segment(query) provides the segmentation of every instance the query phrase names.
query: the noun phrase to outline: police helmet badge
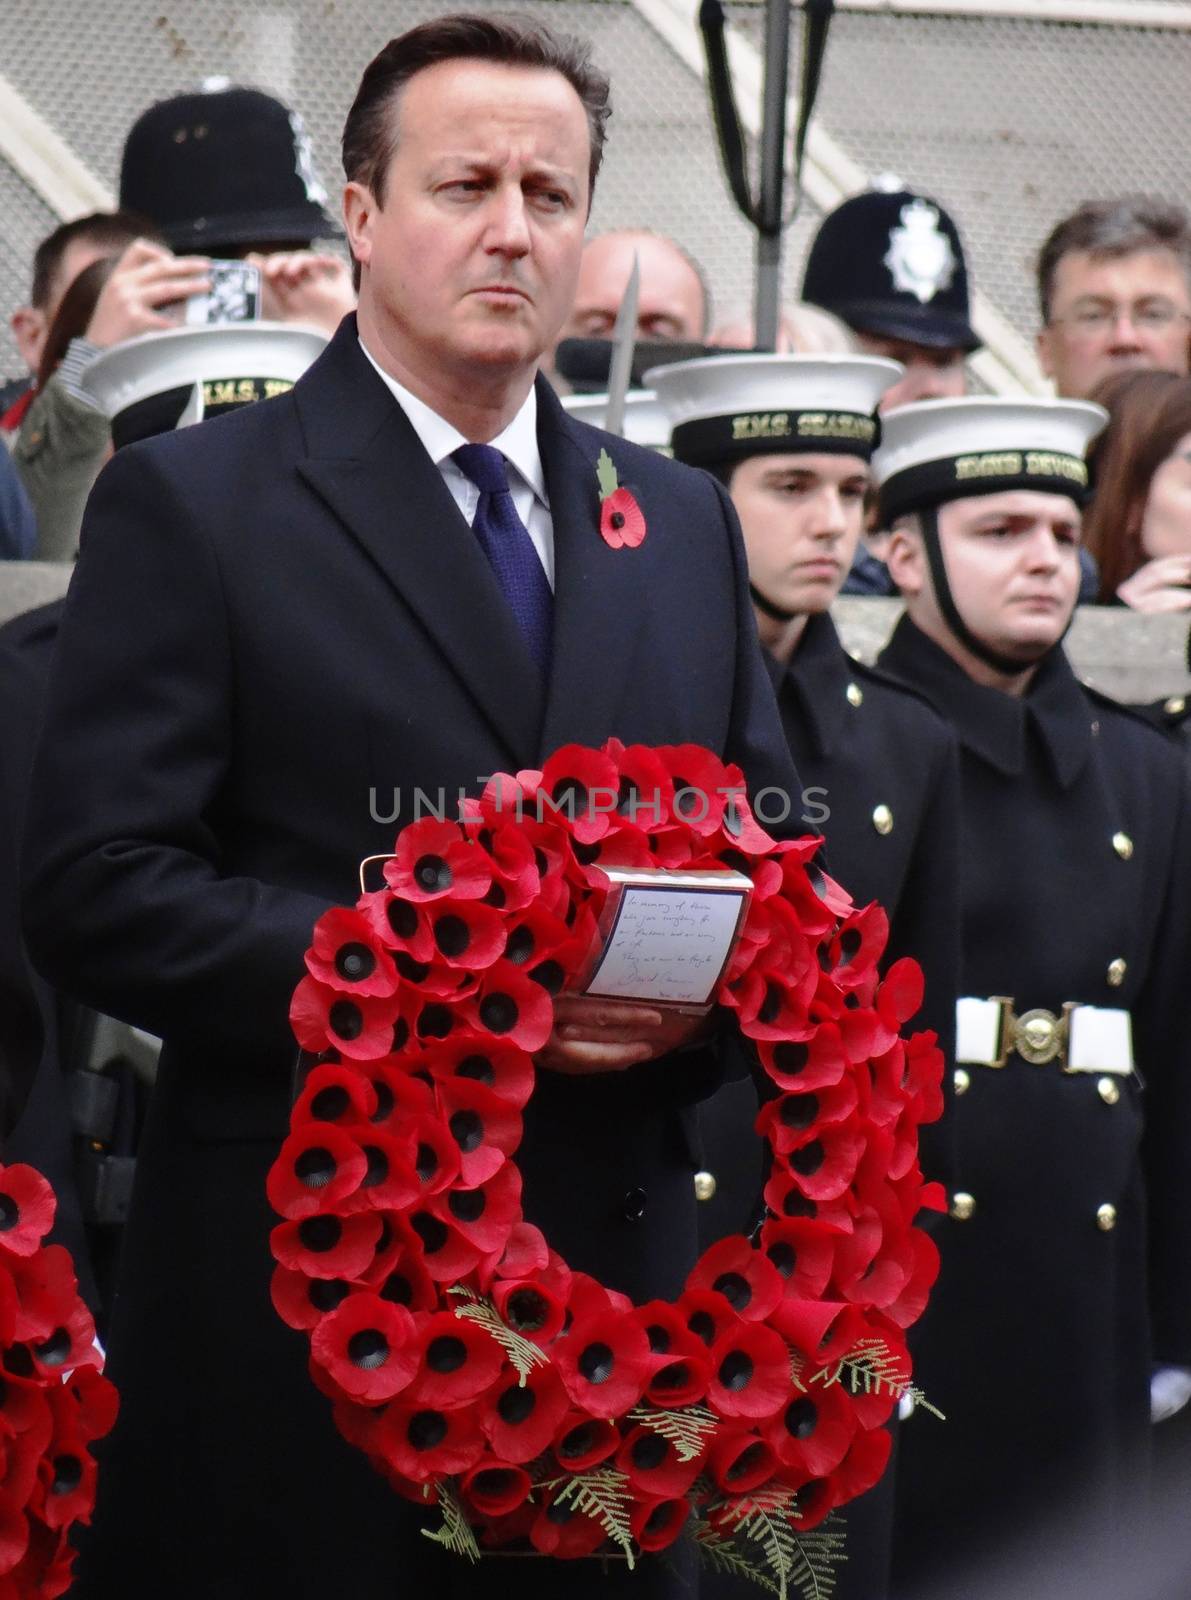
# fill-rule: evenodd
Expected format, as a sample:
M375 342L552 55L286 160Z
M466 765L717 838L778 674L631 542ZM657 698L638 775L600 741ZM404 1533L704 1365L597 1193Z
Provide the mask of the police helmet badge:
M950 287L957 263L950 239L938 229L939 211L922 198L915 198L900 210L900 225L891 229L889 248L882 261L890 271L896 291L913 294L921 304L927 304L941 290Z

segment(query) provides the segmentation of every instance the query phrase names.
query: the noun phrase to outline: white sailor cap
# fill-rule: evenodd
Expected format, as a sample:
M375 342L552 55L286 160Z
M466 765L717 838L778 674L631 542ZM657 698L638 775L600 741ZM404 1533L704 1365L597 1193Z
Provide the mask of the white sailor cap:
M171 429L289 390L325 346L327 337L318 330L294 324L249 322L170 330L142 335L105 350L84 368L80 384L110 419L116 447Z
M1084 401L985 397L922 401L889 411L882 417L882 440L872 462L879 487L879 518L886 527L900 514L964 497L1021 488L1065 495L1082 504L1090 484L1085 458L1087 447L1108 420L1105 409Z
M668 451L670 434L669 421L655 394L647 390L632 390L625 396L624 437L635 444L659 451ZM563 397L562 404L570 415L595 427L603 428L609 398L607 394L574 394Z
M765 452L838 453L869 458L881 434L875 411L881 396L904 372L900 364L886 359L852 355L760 354L711 356L654 368L645 375L670 419L672 449L677 460L699 465L729 462Z

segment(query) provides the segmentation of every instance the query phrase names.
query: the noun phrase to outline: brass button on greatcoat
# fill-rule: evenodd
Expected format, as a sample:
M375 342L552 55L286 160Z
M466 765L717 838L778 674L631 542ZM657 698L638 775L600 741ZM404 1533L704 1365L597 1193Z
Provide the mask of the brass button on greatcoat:
M872 817L873 826L880 835L884 836L889 834L893 827L893 815L888 805L880 804L873 810Z
M965 1192L955 1192L952 1196L949 1215L954 1219L961 1221L969 1220L974 1213L976 1206L975 1198L970 1194Z
M1096 1215L1097 1226L1101 1231L1106 1232L1112 1231L1116 1224L1117 1218L1116 1208L1111 1203L1104 1203L1098 1209Z
M863 702L863 693L859 686L854 682L849 682L845 692L848 703L854 707L859 707Z
M1186 697L1179 695L1166 698L1163 707L1165 713L1172 716L1180 716L1186 711Z
M1119 987L1123 984L1127 970L1127 964L1124 958L1117 957L1113 959L1108 966L1106 975L1108 984L1113 987Z
M1113 835L1112 842L1113 848L1122 860L1129 860L1133 854L1134 846L1131 837L1123 832L1118 832Z
M1097 1090L1103 1102L1111 1106L1117 1104L1120 1098L1120 1088L1114 1078L1105 1076L1097 1080Z
M971 1084L970 1073L964 1068L960 1067L955 1070L953 1079L955 1092L958 1095L966 1094Z
M717 1183L713 1174L705 1170L700 1170L694 1174L694 1189L697 1201L710 1201L716 1193Z

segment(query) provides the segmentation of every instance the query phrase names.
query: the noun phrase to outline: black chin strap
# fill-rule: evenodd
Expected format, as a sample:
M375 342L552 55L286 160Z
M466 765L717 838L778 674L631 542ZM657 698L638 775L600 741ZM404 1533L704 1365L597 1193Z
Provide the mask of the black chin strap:
M1062 636L1051 645L1040 648L1035 655L1023 659L1002 655L976 636L968 627L960 613L951 591L940 541L936 505L919 509L919 515L927 558L937 603L944 619L957 640L971 653L1001 674L1014 677L1036 666L1054 650L1059 648L1072 622L1070 617Z
M755 606L764 614L773 621L781 623L788 623L801 613L780 608L771 601L750 580L749 587L750 595Z

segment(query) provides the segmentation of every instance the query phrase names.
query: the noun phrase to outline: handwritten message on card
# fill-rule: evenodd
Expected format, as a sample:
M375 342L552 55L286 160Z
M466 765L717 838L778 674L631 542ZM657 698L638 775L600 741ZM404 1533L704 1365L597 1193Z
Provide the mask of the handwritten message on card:
M624 884L614 925L586 991L593 995L677 1004L706 1004L711 1000L732 948L747 889L712 890L665 884Z

